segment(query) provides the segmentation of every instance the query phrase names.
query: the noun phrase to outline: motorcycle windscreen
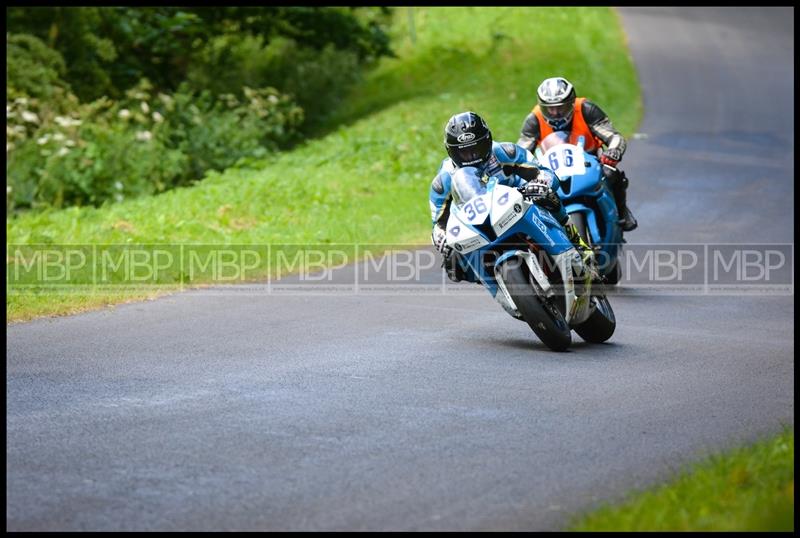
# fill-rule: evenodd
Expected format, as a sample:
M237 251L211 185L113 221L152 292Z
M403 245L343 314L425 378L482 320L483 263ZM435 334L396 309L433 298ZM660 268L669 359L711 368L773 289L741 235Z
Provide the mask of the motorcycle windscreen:
M453 203L459 208L471 200L487 193L486 184L481 181L482 174L474 167L463 167L455 171L452 175L451 191L453 198Z
M539 147L543 153L556 146L562 144L569 144L569 133L564 131L554 131L547 136L539 143Z

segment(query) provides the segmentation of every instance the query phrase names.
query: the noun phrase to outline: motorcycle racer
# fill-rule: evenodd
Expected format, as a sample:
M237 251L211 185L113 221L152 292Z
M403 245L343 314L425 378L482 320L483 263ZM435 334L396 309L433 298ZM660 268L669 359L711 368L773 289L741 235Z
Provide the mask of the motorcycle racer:
M593 102L583 97L577 98L573 85L564 77L552 77L544 80L537 89L537 104L524 121L517 144L526 150L534 151L536 147L546 136L555 131L569 132L570 143L576 143L579 136L585 137L585 150L598 156L604 165L603 170L612 189L620 218L620 223L624 231L632 231L639 225L626 204L629 181L624 172L616 168L626 149L626 140L613 126L606 114Z
M567 226L568 217L557 194L559 183L557 176L538 162L530 151L514 143L493 141L491 131L482 117L470 110L453 115L446 124L444 142L448 156L442 162L430 188L429 199L432 221L432 243L443 256L443 264L450 279L456 282L463 280L478 282L476 275L447 244L445 228L449 217L452 195L450 191L452 174L459 168L468 166L477 168L486 179L495 176L500 184L518 188L528 199L551 212L559 223L564 226L568 237L582 255L585 264L591 264L593 255L591 250L581 238L574 226Z

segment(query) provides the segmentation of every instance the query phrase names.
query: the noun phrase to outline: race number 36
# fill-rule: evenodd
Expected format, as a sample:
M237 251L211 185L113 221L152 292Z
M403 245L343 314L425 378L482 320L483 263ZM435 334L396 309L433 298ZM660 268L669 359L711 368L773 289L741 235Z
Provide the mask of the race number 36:
M482 198L478 198L463 206L463 210L467 215L470 221L474 219L478 215L486 212L487 208L483 199Z

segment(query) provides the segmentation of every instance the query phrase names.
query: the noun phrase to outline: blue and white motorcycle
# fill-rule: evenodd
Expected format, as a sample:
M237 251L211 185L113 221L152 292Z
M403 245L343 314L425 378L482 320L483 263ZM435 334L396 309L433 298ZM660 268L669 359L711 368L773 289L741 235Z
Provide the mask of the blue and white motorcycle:
M579 136L577 145L569 143L568 134L562 131L557 131L550 134L542 140L535 153L538 160L550 168L558 175L561 185L557 192L569 216L569 221L576 226L578 232L586 243L593 248L598 271L605 283L615 285L620 281L621 270L619 261L623 240L621 227L618 222L619 217L613 194L604 177L603 170L604 165L593 155L584 150L584 138Z
M511 316L526 322L540 339L551 349L561 352L571 345L571 330L575 330L586 341L599 343L608 340L613 334L616 324L613 311L605 295L594 293L591 276L563 229L549 212L526 199L519 190L498 183L494 176L483 181L477 169L465 166L454 173L451 186L453 198L447 229L447 242L471 268L489 292Z

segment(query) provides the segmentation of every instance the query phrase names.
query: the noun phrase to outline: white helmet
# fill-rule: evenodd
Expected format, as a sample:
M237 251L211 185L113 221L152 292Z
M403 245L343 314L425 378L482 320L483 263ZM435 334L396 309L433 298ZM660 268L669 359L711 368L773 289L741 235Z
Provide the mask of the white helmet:
M572 120L576 95L573 85L563 77L552 77L544 80L539 86L537 91L538 103L543 116L549 125L556 131L565 129Z

